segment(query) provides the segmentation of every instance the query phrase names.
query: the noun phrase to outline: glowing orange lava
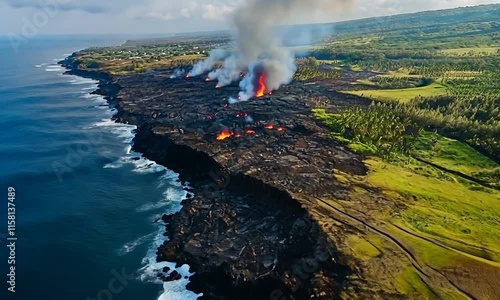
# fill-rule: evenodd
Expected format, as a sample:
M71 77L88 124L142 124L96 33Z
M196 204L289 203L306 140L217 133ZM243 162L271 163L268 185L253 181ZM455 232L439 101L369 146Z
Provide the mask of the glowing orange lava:
M240 135L239 133L234 136L237 138L241 138L241 133Z
M256 93L256 97L262 97L264 96L266 91L265 78L264 74L262 74L259 76L258 87Z
M284 128L283 127L279 127L276 129L280 132L284 131Z
M186 75L185 78L190 78L190 75Z
M265 124L264 128L267 129L271 130L274 129L274 125L270 124L266 125Z
M215 87L216 89L220 89L221 87L218 83Z
M206 82L210 82L212 80L208 77L206 78L205 79Z
M249 129L245 131L247 132L245 133L249 134L253 134L257 133L253 130Z
M218 134L217 136L217 140L221 141L226 139L232 136L234 136L234 133L226 130L224 130L224 131Z

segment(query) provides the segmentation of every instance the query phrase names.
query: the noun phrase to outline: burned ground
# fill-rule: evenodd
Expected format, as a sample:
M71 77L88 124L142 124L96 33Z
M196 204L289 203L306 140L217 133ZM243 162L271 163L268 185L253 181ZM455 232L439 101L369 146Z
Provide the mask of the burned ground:
M228 98L237 96L239 88L236 84L216 90L214 82L206 82L203 77L170 79L171 70L158 70L127 76L113 77L82 73L74 69L75 74L101 79L100 89L96 93L107 95L111 105L117 109L116 121L138 125L134 146L135 150L179 173L195 195L184 201L184 208L177 214L163 217L169 239L158 250L158 260L189 264L194 275L188 288L196 292L204 292L204 299L398 299L409 297L398 290L397 277L408 268L414 268L423 284L432 292L435 287L456 291L463 296L475 297L461 287L474 290L470 285L450 281L440 273L421 263L411 251L384 229L386 224L377 218L380 211L396 212L404 207L378 190L359 181L345 182L339 174L361 179L368 171L361 158L330 137L329 130L312 117L311 109L320 107L332 112L355 106L368 106L370 101L359 97L342 94L337 91L352 89L354 81L370 77L373 73L344 70L340 79L295 82L282 88L271 95L232 105L228 105ZM346 241L347 236L365 237L374 234L384 241L381 254L367 261L357 257ZM162 276L162 280L175 280L179 275L171 272L170 276ZM426 298L412 294L411 299Z
M320 197L337 197L347 191L337 185L332 175L333 168L362 176L367 170L359 158L331 139L328 130L318 125L310 110L318 106L327 106L333 109L355 105L366 106L368 102L359 98L341 95L317 85L292 84L269 96L228 106L227 99L239 92L237 85L216 90L214 83L198 78L168 80L168 72L163 75L159 72L154 74L119 78L116 83L121 86L118 120L141 124L135 141L136 149L181 174L183 180L190 182L197 196L188 200L180 213L164 217L170 239L158 251L158 260L188 263L196 273L189 288L197 292L203 292L206 299L267 299L276 290L291 299L305 299L314 294L318 300L339 297L349 269L341 264L337 248L306 210L309 204L297 201L293 194L305 194ZM323 101L325 94L337 95L338 100L333 103ZM221 132L230 132L224 140L216 139Z

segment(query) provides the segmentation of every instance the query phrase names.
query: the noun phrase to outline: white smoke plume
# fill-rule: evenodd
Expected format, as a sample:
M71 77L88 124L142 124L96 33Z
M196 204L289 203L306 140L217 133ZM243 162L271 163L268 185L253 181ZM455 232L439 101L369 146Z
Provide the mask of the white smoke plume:
M239 79L242 72L248 72L240 84L242 91L239 96L239 101L245 101L255 96L259 79L263 73L267 93L277 89L282 85L290 82L296 70L293 53L280 45L280 39L276 38L273 31L275 27L292 22L295 17L312 17L319 12L330 11L334 12L349 6L355 0L243 0L233 13L233 23L235 27L236 41L236 52L225 60L223 68L209 74L210 79L218 79L220 86L225 86Z
M225 59L228 55L228 54L225 50L221 49L215 49L211 51L210 52L208 58L195 64L193 68L188 74L190 77L198 76L212 69L215 64L219 61Z
M239 79L241 74L245 70L246 66L239 61L234 54L225 59L223 68L212 71L208 76L212 80L217 79L219 86L224 87Z
M177 78L184 77L184 76L186 72L184 69L180 68L177 69L171 74L170 79L175 79Z

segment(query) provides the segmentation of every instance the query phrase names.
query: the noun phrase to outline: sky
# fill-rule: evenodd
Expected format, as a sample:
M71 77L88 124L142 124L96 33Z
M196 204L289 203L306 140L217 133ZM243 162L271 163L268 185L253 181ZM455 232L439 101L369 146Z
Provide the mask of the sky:
M72 34L163 34L226 29L230 28L230 16L235 7L243 0L0 0L0 36L6 34L23 36L27 38L31 35ZM500 3L500 0L356 0L347 11L317 12L313 15L293 20L299 23L332 22L360 18L456 7L495 3Z

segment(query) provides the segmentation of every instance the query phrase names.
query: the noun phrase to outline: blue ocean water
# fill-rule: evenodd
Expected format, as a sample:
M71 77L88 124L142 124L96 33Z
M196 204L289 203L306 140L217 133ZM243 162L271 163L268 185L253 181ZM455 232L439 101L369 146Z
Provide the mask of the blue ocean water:
M0 273L2 277L0 288L0 299L100 299L105 300L196 299L195 295L184 290L187 280L166 284L164 288L155 280L158 271L168 264L154 264L156 247L165 240L161 226L157 221L163 214L177 211L186 193L177 181L178 175L130 151L134 127L111 122L112 111L101 97L88 94L98 86L95 81L62 74L66 71L56 63L72 52L91 46L115 45L125 41L111 38L45 37L32 40L16 54L7 40L0 40L0 208ZM8 271L6 241L2 236L7 230L7 186L16 188L16 294L7 292ZM187 265L179 271L187 272Z

